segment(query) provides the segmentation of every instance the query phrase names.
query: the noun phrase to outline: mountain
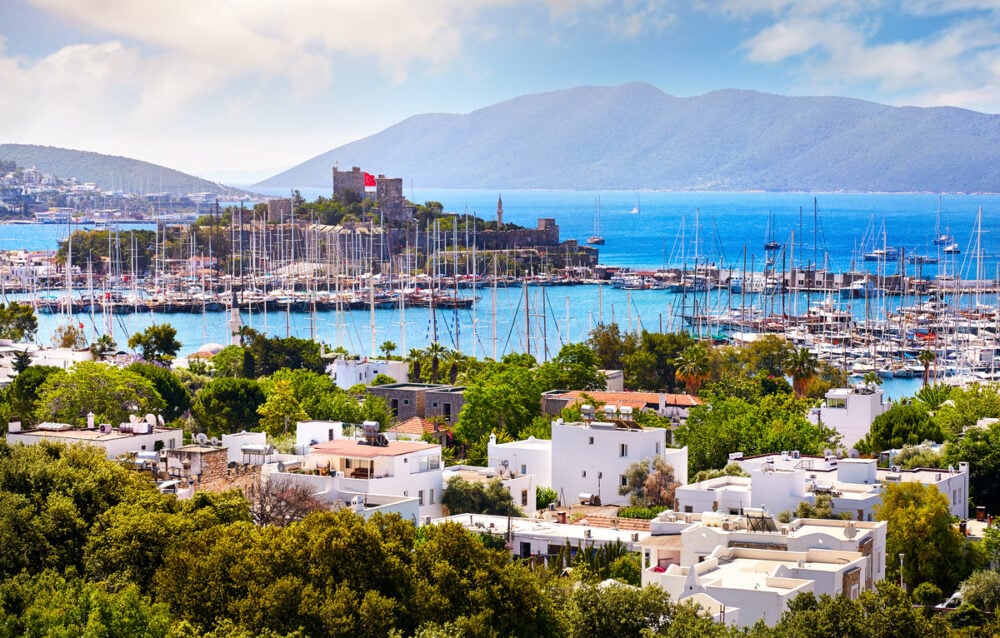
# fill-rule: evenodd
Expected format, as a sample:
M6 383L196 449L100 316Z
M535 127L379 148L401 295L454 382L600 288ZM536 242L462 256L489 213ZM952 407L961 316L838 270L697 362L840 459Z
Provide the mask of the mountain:
M11 144L0 144L0 160L13 160L19 166L26 168L34 167L40 171L63 179L76 178L80 183L94 182L104 191L121 190L139 194L168 192L178 194L199 193L208 192L219 195L233 193L234 189L168 168L139 160L90 152L35 145Z
M634 83L611 87L581 87L520 97L462 115L428 114L414 116L369 137L335 148L258 184L270 187L330 187L331 169L339 159L342 170L352 164L426 187L486 188L626 189L908 192L913 191L976 192L1000 190L1000 117L951 107L894 107L841 97L790 97L743 90L723 90L688 98L674 97L648 84Z

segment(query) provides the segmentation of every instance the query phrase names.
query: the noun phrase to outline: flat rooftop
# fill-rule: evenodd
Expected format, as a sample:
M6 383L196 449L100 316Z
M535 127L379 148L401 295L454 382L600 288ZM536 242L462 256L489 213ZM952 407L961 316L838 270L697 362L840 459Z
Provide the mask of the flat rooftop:
M401 441L389 441L387 446L374 446L362 444L360 440L348 439L341 439L318 444L311 448L313 453L326 455L347 456L354 458L373 458L389 456L400 456L418 452L431 451L436 449L440 450L440 446L421 442Z
M73 428L64 430L48 430L34 429L8 433L16 436L29 437L41 439L55 439L94 443L130 439L140 436L151 436L147 434L122 433L117 430L102 434L98 429ZM160 434L179 430L175 428L153 428L152 434Z

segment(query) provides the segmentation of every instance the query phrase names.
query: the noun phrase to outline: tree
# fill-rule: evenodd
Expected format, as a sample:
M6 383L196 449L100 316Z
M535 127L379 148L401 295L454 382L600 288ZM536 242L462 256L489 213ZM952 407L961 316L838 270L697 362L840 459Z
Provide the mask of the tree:
M222 349L211 358L212 372L214 377L255 378L255 362L252 354L240 345L229 345Z
M558 496L554 489L544 486L536 486L536 506L538 510L545 510L549 504L558 502Z
M918 361L922 364L924 369L923 372L922 385L926 387L929 383L930 375L930 366L936 359L936 354L933 350L925 349L918 354Z
M25 350L23 351L16 351L12 360L12 368L15 374L19 374L31 366L31 355Z
M153 324L143 331L133 334L128 341L128 346L134 350L139 348L141 357L146 361L152 362L167 363L172 360L180 349L182 344L176 340L176 329L169 324Z
M449 479L441 496L441 502L450 515L465 513L523 516L523 514L515 504L509 490L504 486L499 478L494 478L484 485L482 482L468 482L458 476L454 476Z
M1000 423L992 423L984 428L969 428L962 438L948 443L942 454L941 465L958 467L959 463L969 462L969 495L973 504L985 507L987 512L996 513L1000 512L1000 481L996 480L1000 472Z
M378 347L382 353L384 358L387 359L391 358L392 353L397 349L397 344L390 340L386 340Z
M701 385L711 376L711 359L707 347L702 344L695 344L684 350L676 361L676 376L684 382L686 388L690 394L697 395Z
M588 338L587 344L596 354L600 362L600 369L616 370L623 369L623 358L628 352L617 323L599 324L592 330Z
M517 366L498 366L490 372L482 374L466 387L464 395L465 401L455 428L455 437L466 443L472 443L498 429L503 430L516 439L540 412L541 390L536 376L531 370Z
M33 307L29 304L23 304L13 301L8 304L0 303L0 339L9 339L15 342L30 341L34 339L37 332L37 320Z
M779 376L784 374L785 364L795 347L780 336L774 335L767 335L746 345L741 350L739 354L745 370L758 371L763 371L772 376Z
M257 525L283 527L301 519L313 512L325 510L327 505L314 496L314 490L306 485L275 476L263 481L258 473L245 492L253 522Z
M266 400L257 380L247 379L220 378L210 382L196 395L192 410L193 415L198 423L211 435L229 434L244 430L257 430L259 422L257 408Z
M875 418L868 434L858 445L858 449L874 455L885 450L902 448L906 444L914 445L927 441L942 442L943 438L941 430L931 418L924 407L913 403L897 403L884 413Z
M689 474L693 475L702 470L720 468L726 465L728 452L741 451L748 455L779 452L783 450L798 450L805 454L816 454L829 447L835 447L839 436L835 431L807 420L805 415L809 406L809 401L795 398L792 394L775 393L750 401L739 398L709 394L707 404L691 408L686 422L674 433L678 444L689 446Z
M963 603L968 603L983 611L990 612L995 612L1000 605L1000 572L992 570L983 570L975 572L962 582L960 588Z
M600 636L604 638L630 638L642 635L658 635L659 631L669 626L673 608L669 602L669 594L655 586L637 588L622 584L612 584L605 586L594 584L587 584L573 589L569 611L570 634L574 636Z
M290 381L284 380L278 380L264 402L257 409L257 413L261 418L259 423L262 430L272 436L287 434L290 425L294 426L298 421L304 421L309 419L309 415L304 411L294 395Z
M783 372L793 378L793 387L797 396L801 397L805 395L806 388L809 382L817 375L818 363L815 356L806 347L801 347L790 351L783 363Z
M436 341L433 341L428 347L426 351L431 357L431 373L430 382L434 384L438 383L438 378L440 361L440 357L444 356L448 352L447 348Z
M78 362L72 369L54 374L48 377L39 389L36 415L40 421L51 421L67 423L78 426L86 426L88 413L93 413L95 422L115 424L127 422L130 415L161 412L165 406L163 400L149 380L134 372L95 362Z
M599 370L599 360L595 352L582 343L564 345L553 359L541 365L536 372L541 387L545 389L584 390L595 390L605 388L606 382L604 376Z
M980 559L975 550L953 526L947 499L935 486L912 482L885 485L881 504L876 507L877 520L888 522L886 554L891 557L903 553L903 579L910 589L922 582L932 582L943 591L953 591L959 582L979 566ZM886 560L886 580L899 583L899 565L897 561Z
M151 363L137 362L128 366L127 370L136 373L150 381L164 402L164 408L162 415L167 422L172 421L184 415L191 407L191 396L176 374L168 368Z
M91 351L96 360L101 360L106 356L115 352L117 344L111 336L107 334L101 334L95 342L91 344Z
M245 346L253 357L256 377L269 376L282 368L296 369L301 368L320 373L324 372L326 365L320 354L320 344L314 341L293 337L280 338L276 337L267 337L255 330L244 327L240 332Z
M673 506L675 489L681 485L675 478L673 468L659 455L632 463L628 468L624 475L626 479L625 485L620 486L618 491L620 495L629 495L631 505L639 507Z
M407 354L406 359L410 364L410 379L416 382L419 382L421 378L421 361L424 355L423 351L412 347Z
M78 325L68 324L57 327L52 336L52 342L55 347L75 349L80 349L85 348L87 344L86 337L83 330L83 323Z
M11 383L7 390L7 400L11 408L13 415L20 416L23 421L28 424L35 422L35 417L39 390L47 378L53 374L63 372L60 368L52 366L32 366L17 375Z

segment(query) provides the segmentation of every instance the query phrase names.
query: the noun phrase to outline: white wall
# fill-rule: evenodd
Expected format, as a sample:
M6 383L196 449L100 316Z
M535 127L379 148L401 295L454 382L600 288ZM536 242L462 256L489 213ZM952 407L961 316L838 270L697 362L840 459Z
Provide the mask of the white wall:
M666 429L650 429L634 430L615 427L611 424L566 424L558 420L552 423L552 486L564 504L576 502L580 493L598 494L603 504L628 505L628 497L618 494L621 478L632 463L658 455L662 455L666 447Z
M315 444L343 438L343 422L337 421L323 421L315 420L297 422L296 427L296 447L303 453L307 453L306 448Z
M367 359L363 360L352 360L338 359L329 365L326 370L338 387L345 390L360 383L369 385L379 373L393 378L397 382L403 383L408 381L408 364L404 361Z
M531 437L526 440L500 444L496 443L495 435L491 435L488 446L488 467L498 467L506 460L509 467L521 474L530 474L534 476L538 485L552 487L552 450L551 441L542 440Z
M245 461L241 450L241 446L246 445L267 445L267 439L266 433L260 432L248 432L244 431L236 434L224 434L221 438L223 447L227 448L227 463L235 462L241 464Z
M58 432L50 432L40 435L31 433L37 431L14 433L7 433L6 438L9 443L35 444L43 440L63 443L68 445L77 444L93 445L104 449L106 458L113 459L130 452L149 451L155 451L156 441L163 441L163 449L172 449L182 446L183 433L180 429L159 429L148 435L136 434L118 436L117 434L106 439L92 438L83 438L72 436L60 436Z

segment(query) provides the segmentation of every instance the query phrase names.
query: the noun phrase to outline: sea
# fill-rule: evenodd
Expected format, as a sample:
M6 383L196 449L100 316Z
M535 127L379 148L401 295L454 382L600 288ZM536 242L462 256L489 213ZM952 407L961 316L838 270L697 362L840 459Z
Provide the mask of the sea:
M502 197L504 222L533 228L542 217L556 220L562 240L577 239L582 243L597 231L606 241L599 247L599 264L647 270L683 264L715 264L760 271L766 259L765 242L776 241L786 248L777 262L836 271L861 270L895 274L898 264L864 261L861 256L877 248L891 247L939 259L937 264L907 265L907 275L931 278L941 274L968 280L1000 279L1000 238L993 227L1000 224L1000 194L922 194L515 190L509 191L416 189L406 195L414 202L439 201L448 212L472 213L488 220L496 219L497 199ZM383 341L395 342L397 354L435 342L477 357L529 351L541 360L553 357L563 344L585 340L597 323L617 322L623 331L671 331L680 328L681 295L662 290L620 290L609 286L579 285L575 286L487 288L475 290L476 306L462 310L414 308L318 313L315 319L304 313L243 313L242 323L273 336L313 337L332 347L341 346L363 356L376 356ZM108 320L99 314L74 317L91 338L108 331L123 346L128 336L154 323L170 323L178 330L182 356L195 352L205 343L229 343L230 337L224 313L156 314L117 315ZM0 224L0 249L55 249L69 230L63 225L35 224ZM910 396L919 388L920 379L887 379L885 387L890 397ZM55 329L67 321L63 316L39 315L39 343L48 344ZM802 312L822 295L785 295L786 310ZM944 233L953 237L959 252L944 255L933 240ZM851 309L859 316L872 313L871 306L855 300ZM329 195L329 190L301 189L306 200ZM888 297L884 304L910 303L915 300ZM978 303L998 304L995 297L983 296ZM287 197L287 189L270 193ZM712 304L725 303L717 294Z

